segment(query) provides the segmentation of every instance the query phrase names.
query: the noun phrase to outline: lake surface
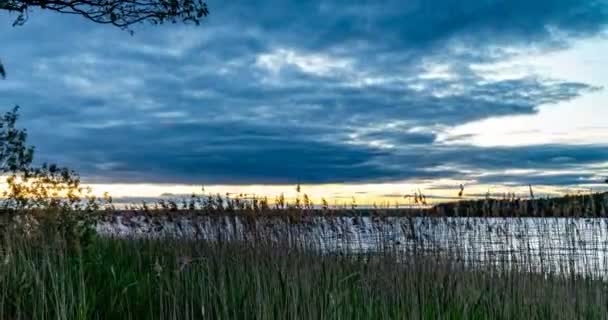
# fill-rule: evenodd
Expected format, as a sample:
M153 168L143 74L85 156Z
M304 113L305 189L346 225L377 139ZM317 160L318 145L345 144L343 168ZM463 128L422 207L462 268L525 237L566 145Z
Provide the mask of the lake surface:
M140 214L128 217L119 215L104 220L97 225L98 232L104 235L122 237L175 237L194 238L214 241L229 240L252 241L262 235L271 241L301 246L324 252L353 253L392 250L415 252L441 252L463 260L467 263L525 268L525 271L563 273L581 273L605 277L608 273L608 218L514 218L386 217L355 217L347 216L329 217L313 216L303 217L295 221L280 217L267 217L251 219L241 216L228 216L174 217L166 216L150 218Z

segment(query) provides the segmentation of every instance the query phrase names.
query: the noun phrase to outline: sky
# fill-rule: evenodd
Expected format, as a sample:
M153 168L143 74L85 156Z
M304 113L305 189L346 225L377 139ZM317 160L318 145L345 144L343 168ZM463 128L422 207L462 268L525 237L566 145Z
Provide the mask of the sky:
M313 1L270 0L261 2L208 0L210 14L201 25L135 25L133 34L113 27L94 24L80 17L33 10L25 26L11 27L16 16L0 12L0 56L7 71L7 79L0 82L0 107L7 111L17 104L21 107L19 124L28 130L30 143L36 147L36 162L54 162L77 170L97 194L107 191L117 197L153 197L201 192L218 193L293 194L296 183L314 197L348 201L354 196L362 202L408 202L402 196L419 190L435 202L454 198L463 183L467 197L480 197L487 193L526 192L530 183L538 193L549 195L603 189L608 167L608 0L507 0Z

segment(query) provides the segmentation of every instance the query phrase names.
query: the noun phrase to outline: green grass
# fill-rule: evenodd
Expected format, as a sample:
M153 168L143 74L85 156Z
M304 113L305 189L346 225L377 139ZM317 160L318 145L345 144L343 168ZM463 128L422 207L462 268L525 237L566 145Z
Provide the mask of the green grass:
M171 239L148 240L95 238L79 241L67 241L60 236L38 235L29 237L11 232L4 232L0 247L0 319L578 319L603 319L608 313L607 283L589 278L573 276L542 276L510 270L466 268L445 255L386 252L357 255L323 255L298 248L272 245L261 240L256 243L216 243Z

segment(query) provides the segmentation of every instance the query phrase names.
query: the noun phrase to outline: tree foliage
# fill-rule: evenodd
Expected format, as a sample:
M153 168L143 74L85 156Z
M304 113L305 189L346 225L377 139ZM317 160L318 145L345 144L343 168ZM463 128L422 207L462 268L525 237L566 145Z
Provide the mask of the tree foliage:
M6 209L35 209L39 208L80 209L92 208L94 198L89 196L90 190L81 186L79 175L74 171L52 164L43 164L37 167L33 163L34 148L27 145L27 130L16 127L16 122L18 118L18 106L0 118L0 173L5 177L7 185L3 192L2 207Z
M94 236L95 213L108 201L92 196L90 188L81 186L80 177L75 171L52 164L43 164L39 166L33 164L34 148L27 145L27 133L25 129L21 129L16 126L18 106L0 117L0 174L5 180L0 200L0 233L12 228L29 236L37 235L60 234L67 241L78 244L82 243L87 244Z
M199 24L202 19L209 14L207 4L202 0L0 0L0 10L18 13L17 17L13 24L14 26L24 24L27 20L32 9L37 8L60 13L78 15L96 23L113 25L125 29L134 24L142 22L148 22L154 24L162 24L166 22L176 23L181 22Z
M13 110L6 113L0 119L0 173L4 174L8 173L23 172L30 168L33 158L33 147L26 146L27 130L17 128L15 124L18 118L17 112L19 107L17 105Z

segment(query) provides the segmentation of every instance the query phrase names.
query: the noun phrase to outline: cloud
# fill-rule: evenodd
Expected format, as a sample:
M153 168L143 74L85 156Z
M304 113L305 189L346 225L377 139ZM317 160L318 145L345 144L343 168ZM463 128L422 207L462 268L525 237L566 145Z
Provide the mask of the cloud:
M347 59L336 59L329 56L314 54L300 54L291 50L282 49L278 49L273 52L258 55L256 59L256 66L270 71L274 73L278 73L284 68L291 66L295 66L302 72L320 76L326 76L333 72L338 72L341 70L347 70L351 68L352 62Z
M534 185L556 185L560 186L565 185L599 184L604 182L589 174L543 174L541 175L524 176L518 175L493 175L484 177L478 181L481 183L490 184L497 184L509 186Z
M55 161L78 169L90 181L221 183L263 183L385 181L444 177L471 178L480 171L516 168L544 168L548 170L565 170L608 159L604 146L553 145L515 148L482 148L436 140L439 133L447 128L482 119L510 115L537 113L538 108L568 101L603 88L567 79L553 79L531 72L512 79L492 79L474 65L484 62L499 62L527 50L561 50L573 41L603 33L608 22L607 1L455 1L457 0L376 2L270 1L262 3L210 1L211 15L200 28L177 26L136 26L134 36L116 29L92 25L82 19L37 12L24 27L14 28L0 35L1 55L11 77L0 84L0 104L8 108L14 104L22 104L22 124L28 128L40 161ZM496 176L479 182L526 182L520 177ZM561 184L582 181L557 175L549 181ZM0 23L10 24L10 17L0 16Z

